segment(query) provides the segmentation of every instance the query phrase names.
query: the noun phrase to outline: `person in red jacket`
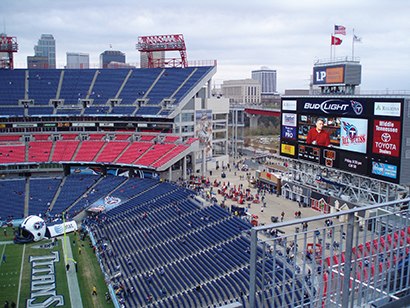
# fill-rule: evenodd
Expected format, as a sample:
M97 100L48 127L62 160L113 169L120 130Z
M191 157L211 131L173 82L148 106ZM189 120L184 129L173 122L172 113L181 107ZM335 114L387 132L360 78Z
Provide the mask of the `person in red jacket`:
M330 137L329 133L325 130L323 129L324 123L324 119L322 118L318 118L316 122L316 127L313 128L309 130L306 142L309 144L324 146L329 146L330 144Z

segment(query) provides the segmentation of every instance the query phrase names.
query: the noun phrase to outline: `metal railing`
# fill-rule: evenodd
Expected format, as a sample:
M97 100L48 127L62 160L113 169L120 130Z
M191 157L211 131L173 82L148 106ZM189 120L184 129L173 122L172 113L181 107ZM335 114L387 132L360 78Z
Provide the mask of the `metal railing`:
M408 293L410 286L409 260L410 244L409 198L380 204L361 207L315 217L300 219L251 228L251 262L249 307L256 307L257 301L259 307L279 306L296 307L369 307L373 304L384 305L394 300L395 307L403 307L409 300ZM282 234L274 230L292 230L296 230L290 234Z

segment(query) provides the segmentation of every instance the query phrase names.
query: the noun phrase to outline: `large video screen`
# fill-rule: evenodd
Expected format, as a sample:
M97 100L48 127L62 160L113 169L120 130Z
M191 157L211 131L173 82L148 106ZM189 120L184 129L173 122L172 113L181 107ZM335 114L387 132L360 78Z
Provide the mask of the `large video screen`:
M298 130L298 141L302 143L343 149L356 152L363 153L367 153L368 125L368 119L360 119L340 117L328 117L305 115L299 115Z
M390 99L376 100L371 98L353 99L348 97L335 99L323 98L313 98L306 97L293 99L283 99L282 103L281 134L281 142L280 155L288 157L305 160L326 166L340 169L393 182L399 182L400 158L402 131L402 108L403 101Z

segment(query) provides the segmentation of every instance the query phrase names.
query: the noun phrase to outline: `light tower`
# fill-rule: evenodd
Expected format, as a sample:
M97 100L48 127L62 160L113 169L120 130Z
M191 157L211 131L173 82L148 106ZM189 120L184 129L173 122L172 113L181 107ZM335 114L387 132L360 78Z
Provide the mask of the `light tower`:
M187 61L186 48L183 36L182 34L176 34L174 35L166 35L146 36L142 36L138 37L138 42L136 45L136 49L141 52L146 52L148 59L148 68L169 66L174 67L188 67ZM181 59L158 59L154 60L153 56L153 52L157 52L160 51L179 51L180 53Z
M13 53L18 51L17 37L9 37L5 34L3 32L0 36L0 54L3 53L7 53L7 56L2 59L0 56L0 69L12 69L14 68L13 59Z

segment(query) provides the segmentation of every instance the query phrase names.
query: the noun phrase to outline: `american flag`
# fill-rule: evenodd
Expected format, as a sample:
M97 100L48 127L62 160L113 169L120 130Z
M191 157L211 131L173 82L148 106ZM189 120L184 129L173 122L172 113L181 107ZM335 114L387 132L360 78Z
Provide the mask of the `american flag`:
M334 34L337 34L346 35L346 28L343 26L339 25L335 25L334 32Z

